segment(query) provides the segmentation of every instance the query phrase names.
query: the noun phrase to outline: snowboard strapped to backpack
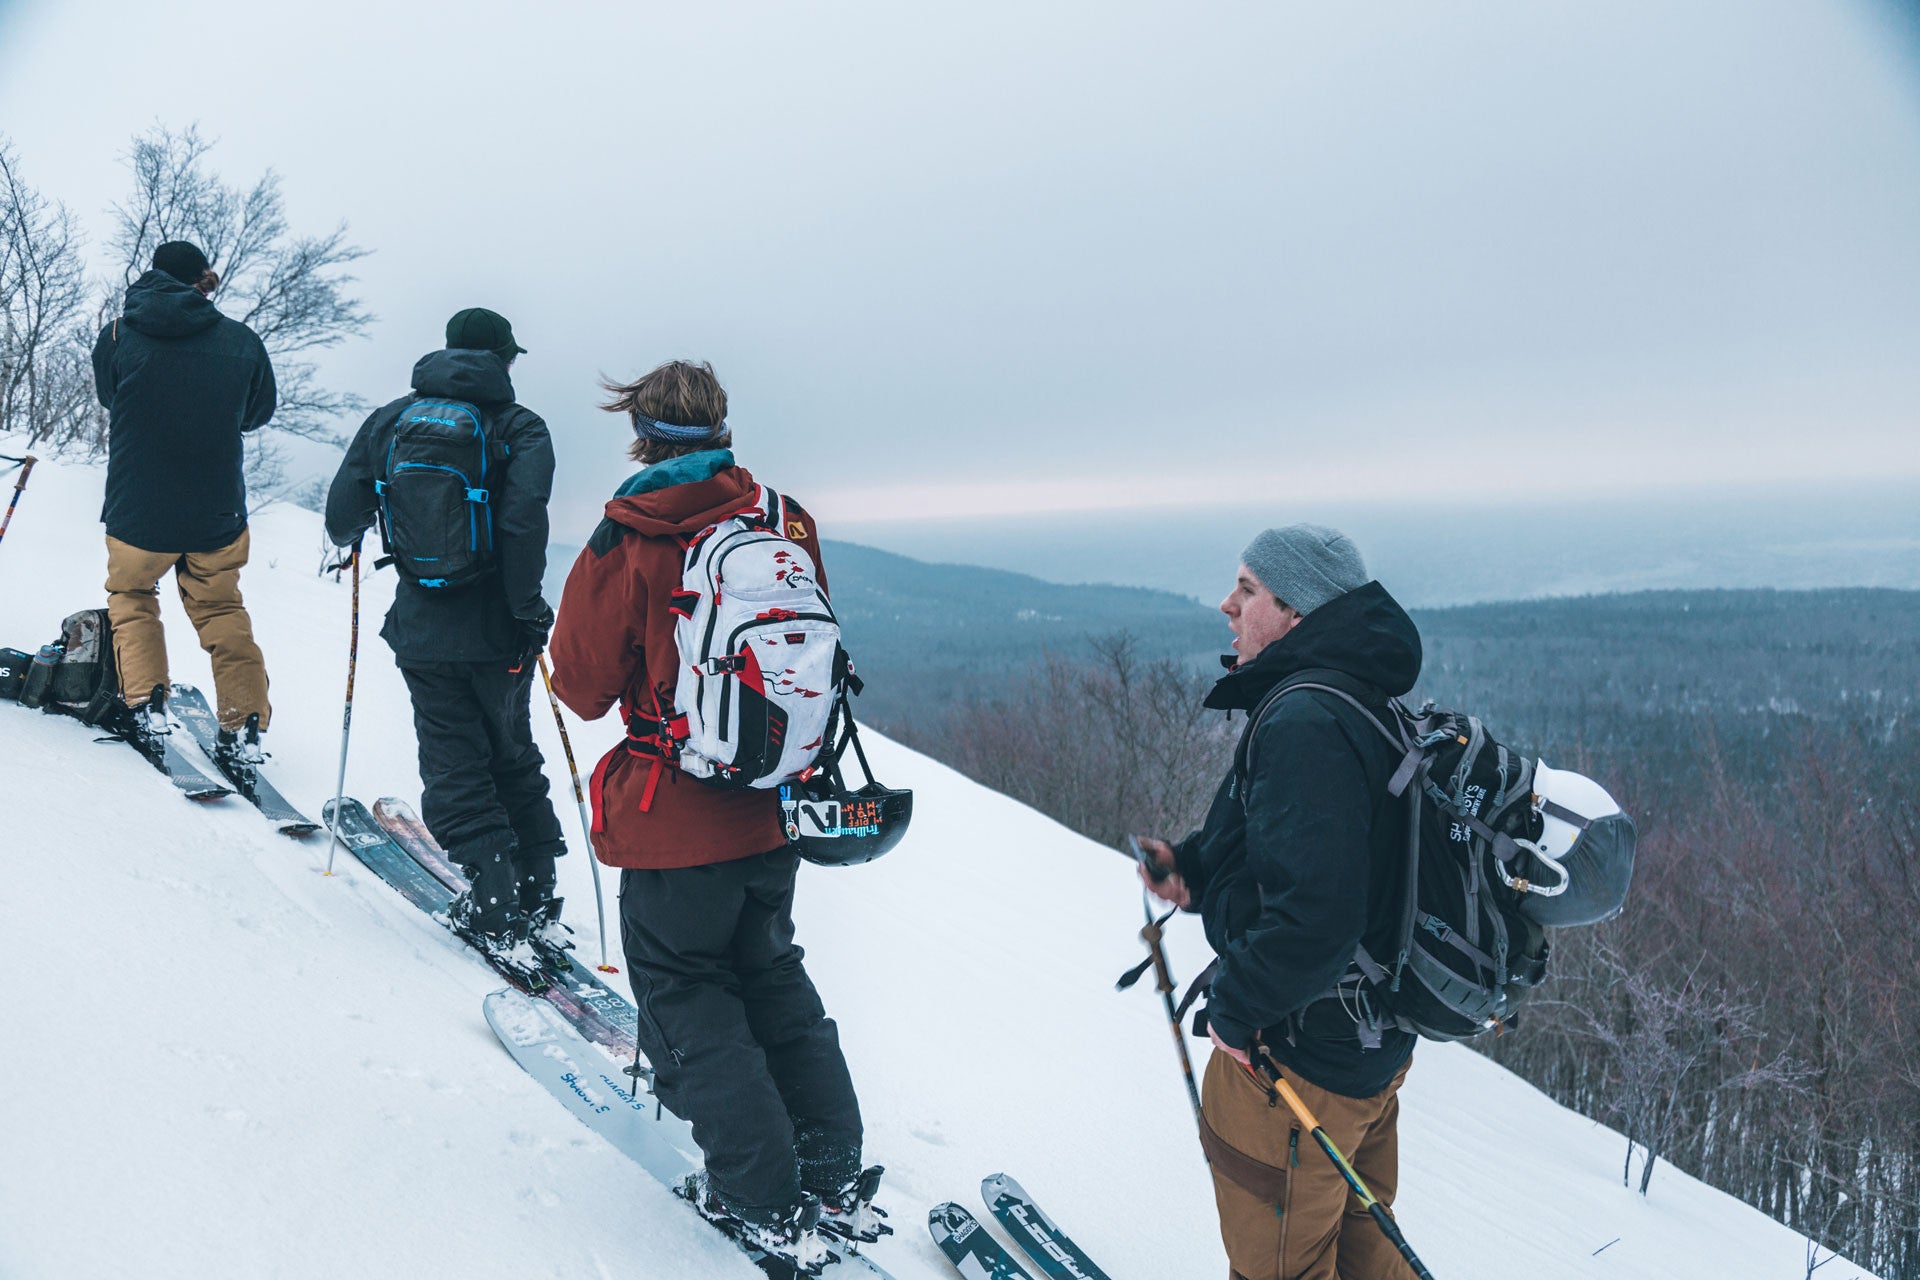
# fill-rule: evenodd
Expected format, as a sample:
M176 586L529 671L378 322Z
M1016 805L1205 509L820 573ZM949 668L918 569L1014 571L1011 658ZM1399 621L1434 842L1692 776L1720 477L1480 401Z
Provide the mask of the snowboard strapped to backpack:
M1365 704L1337 671L1304 671L1280 683L1255 709L1235 756L1236 792L1245 802L1255 731L1275 703L1286 695L1310 689L1337 698L1359 711L1400 756L1387 792L1405 805L1407 843L1394 955L1374 958L1362 945L1335 986L1289 1022L1290 1032L1322 1001L1335 1001L1357 1028L1363 1045L1376 1046L1383 1022L1438 1041L1466 1039L1510 1025L1529 990L1544 979L1549 949L1544 926L1592 925L1620 913L1631 878L1635 841L1632 821L1592 781L1524 757L1496 741L1477 718L1426 704L1416 713L1390 698L1386 720ZM1559 839L1542 843L1551 826Z
M484 413L470 402L422 397L404 407L395 422L381 476L374 481L380 530L386 555L376 566L392 562L404 576L424 588L453 589L487 575L496 563L490 487L509 452L505 442L489 439Z

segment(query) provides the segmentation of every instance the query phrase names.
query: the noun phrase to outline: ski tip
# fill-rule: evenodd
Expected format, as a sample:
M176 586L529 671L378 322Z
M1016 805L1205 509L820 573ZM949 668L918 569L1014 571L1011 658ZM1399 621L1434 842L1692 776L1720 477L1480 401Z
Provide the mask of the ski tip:
M280 834L293 838L298 839L314 833L320 829L320 824L311 821L304 820L296 822L282 823L277 829Z

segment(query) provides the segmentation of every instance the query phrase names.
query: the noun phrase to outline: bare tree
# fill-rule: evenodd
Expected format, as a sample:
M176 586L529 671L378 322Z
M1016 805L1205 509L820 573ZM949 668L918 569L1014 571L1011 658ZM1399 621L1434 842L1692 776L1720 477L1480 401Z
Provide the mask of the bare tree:
M1123 634L1090 639L1093 661L1078 661L1052 653L1015 686L1009 699L964 707L933 740L956 767L1098 841L1117 847L1128 832L1180 838L1203 816L1231 749L1236 730L1200 706L1210 680L1188 665L1169 659L1144 659L1134 638Z
M58 447L85 428L93 405L91 371L86 355L84 324L88 307L80 235L67 208L47 200L23 181L15 154L6 139L0 136L0 433L25 435L30 446L46 439Z
M208 158L214 145L192 125L179 132L159 124L135 140L127 161L134 183L127 202L115 206L112 247L120 261L122 287L140 274L160 243L181 238L197 243L222 277L215 296L224 311L256 331L274 361L280 403L270 427L307 439L341 443L337 422L364 412L366 405L359 397L322 386L310 354L364 333L373 318L350 289L357 279L346 269L368 252L348 241L345 222L318 236L294 235L287 222L279 176L270 169L246 190L228 184L212 170ZM253 451L257 469L271 470L273 458L264 443Z

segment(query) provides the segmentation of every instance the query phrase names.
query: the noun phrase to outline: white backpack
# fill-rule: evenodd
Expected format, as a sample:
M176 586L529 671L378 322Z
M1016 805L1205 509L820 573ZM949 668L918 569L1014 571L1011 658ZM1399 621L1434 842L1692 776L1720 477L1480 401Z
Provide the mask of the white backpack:
M687 719L677 758L684 772L719 786L770 789L810 775L830 736L849 670L840 642L840 630L810 554L788 536L788 503L763 485L755 505L706 529L688 546L681 585L671 601L680 661L674 708Z

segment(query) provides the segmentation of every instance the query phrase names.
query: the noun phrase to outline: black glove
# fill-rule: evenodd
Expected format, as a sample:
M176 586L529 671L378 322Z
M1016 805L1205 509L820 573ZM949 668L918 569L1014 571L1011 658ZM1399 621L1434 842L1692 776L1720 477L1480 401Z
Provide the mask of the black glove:
M539 613L533 617L517 619L520 641L519 655L513 669L520 670L535 659L545 648L555 620L553 610L542 601Z
M354 557L360 554L364 532L360 535L356 535L350 543L333 543L334 550L339 558L331 563L324 564L321 573L334 573L337 579L339 573L351 566Z

